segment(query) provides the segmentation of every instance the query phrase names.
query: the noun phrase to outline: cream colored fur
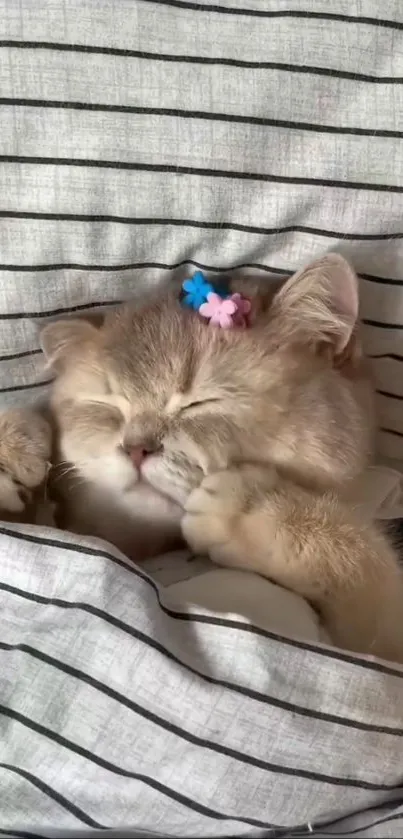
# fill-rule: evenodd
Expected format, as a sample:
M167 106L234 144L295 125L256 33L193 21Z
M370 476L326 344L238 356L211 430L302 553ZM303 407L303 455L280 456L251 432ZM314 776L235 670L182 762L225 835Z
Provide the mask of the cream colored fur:
M253 300L251 329L225 331L205 325L194 312L183 309L174 295L127 304L108 314L100 325L83 320L62 321L46 326L42 334L43 349L55 376L49 407L50 425L22 410L0 416L0 505L13 517L24 504L20 485L30 489L43 482L51 439L53 443L51 490L58 503L60 526L108 539L136 560L175 546L183 534L193 549L208 553L216 563L254 570L307 598L315 606L336 645L403 662L403 585L395 552L375 526L342 502L343 492L368 463L372 448L372 389L357 330L358 294L355 273L341 257L331 254L288 280L277 292L247 289ZM128 452L141 446L150 452L138 469Z

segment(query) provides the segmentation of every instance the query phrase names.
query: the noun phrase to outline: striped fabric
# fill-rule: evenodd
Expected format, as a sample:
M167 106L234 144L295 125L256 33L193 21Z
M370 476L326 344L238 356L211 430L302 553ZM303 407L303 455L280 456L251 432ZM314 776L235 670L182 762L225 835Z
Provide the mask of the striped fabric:
M86 828L132 828L130 835L146 836L148 831L166 837L299 837L307 834L380 837L403 836L403 669L283 638L243 623L175 605L140 570L130 568L110 550L49 531L40 533L34 528L18 533L2 526L0 546L1 583L0 702L2 737L0 764L0 821L6 836L61 835L61 828L72 828L80 838Z
M362 309L368 349L373 357L378 382L382 454L403 459L403 389L399 384L403 351L403 244L403 9L400 0L314 0L223 0L218 3L179 0L27 0L0 0L0 115L0 294L1 340L0 387L5 404L40 394L44 379L38 347L38 319L129 297L147 283L166 282L199 266L211 273L234 269L268 277L286 274L327 250L337 249L351 259L361 276Z
M403 460L403 22L402 0L205 0L0 0L0 392L4 406L45 394L46 378L39 351L38 327L46 318L107 305L141 292L146 286L183 278L199 266L211 276L231 270L272 279L287 274L330 249L349 257L361 277L362 312L368 351L373 358L379 397L381 455ZM168 594L106 546L43 529L0 528L0 837L108 835L113 827L119 836L288 837L316 836L403 837L403 670L284 638L243 623L167 604Z

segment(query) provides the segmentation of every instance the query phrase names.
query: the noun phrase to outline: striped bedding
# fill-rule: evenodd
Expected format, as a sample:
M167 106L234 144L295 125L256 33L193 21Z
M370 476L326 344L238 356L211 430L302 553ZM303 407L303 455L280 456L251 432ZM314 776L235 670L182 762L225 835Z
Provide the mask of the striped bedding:
M328 250L338 250L352 261L361 278L362 319L378 386L380 456L403 461L403 4L395 0L202 0L0 0L0 394L4 406L45 396L48 382L39 350L38 327L48 318L103 307L140 293L150 285L182 279L199 266L212 276L230 271L276 279ZM301 837L306 836L403 837L403 669L277 635L242 621L171 603L165 590L106 545L46 529L0 526L0 837L69 836Z

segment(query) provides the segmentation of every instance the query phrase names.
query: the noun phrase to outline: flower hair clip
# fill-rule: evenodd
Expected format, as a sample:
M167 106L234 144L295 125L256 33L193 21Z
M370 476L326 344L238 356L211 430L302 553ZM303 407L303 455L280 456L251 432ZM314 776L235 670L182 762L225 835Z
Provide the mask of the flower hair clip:
M182 285L182 288L185 293L182 301L184 305L193 309L199 311L201 305L206 301L209 294L214 292L213 286L207 281L204 275L201 271L196 271L192 278L185 280Z
M223 329L244 328L249 325L249 316L251 308L250 300L237 293L232 294L220 293L208 282L201 271L197 271L192 278L184 281L182 288L185 293L182 303L186 306L192 308L196 311L212 325L217 326Z

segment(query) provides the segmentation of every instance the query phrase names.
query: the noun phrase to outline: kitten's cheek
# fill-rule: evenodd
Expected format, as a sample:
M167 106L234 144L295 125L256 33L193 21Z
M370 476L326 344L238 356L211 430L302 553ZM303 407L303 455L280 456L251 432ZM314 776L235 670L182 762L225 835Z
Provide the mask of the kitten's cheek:
M189 495L194 486L190 479L189 475L175 466L175 463L165 458L151 456L147 458L142 467L142 475L146 481L158 491L166 495L183 508Z
M129 458L119 453L114 452L109 455L100 455L99 457L85 460L80 465L80 461L76 460L75 464L85 478L100 486L118 493L124 492L130 490L137 483L139 476Z

